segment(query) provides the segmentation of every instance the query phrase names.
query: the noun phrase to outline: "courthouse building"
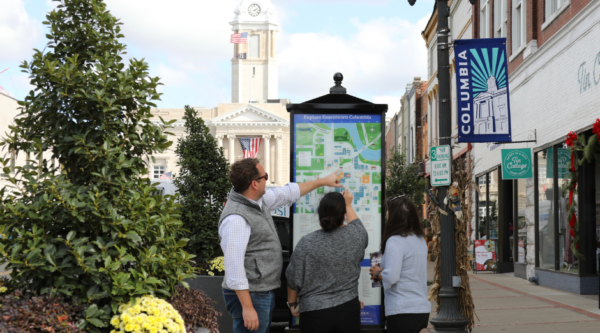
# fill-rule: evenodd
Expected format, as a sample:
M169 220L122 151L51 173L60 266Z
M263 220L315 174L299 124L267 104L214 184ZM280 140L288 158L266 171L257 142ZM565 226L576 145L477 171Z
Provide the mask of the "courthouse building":
M199 115L210 128L210 132L217 140L219 146L223 147L225 156L231 163L243 157L243 151L239 138L261 138L257 157L269 175L269 182L275 185L282 185L289 181L290 120L285 106L291 101L278 98L277 33L280 27L274 5L268 0L242 0L234 9L231 24L233 34L247 34L247 44L232 44L232 97L230 103L220 103L213 108L195 107ZM170 131L175 135L168 138L175 143L170 149L161 154L154 154L155 162L150 162L150 178L158 178L166 172L178 173L177 158L175 151L177 140L185 135L184 109L156 108L151 111L166 120L177 120Z
M598 257L600 250L600 155L591 162L581 165L575 201L579 227L578 231L580 259L575 256L571 248L574 239L571 235L566 208L567 197L561 187L566 183L570 166L570 152L565 145L566 135L572 131L590 136L593 124L600 114L600 0L481 0L472 8L473 38L507 37L510 103L513 141L534 141L526 143L496 145L492 143L476 143L473 150L476 158L475 172L481 193L476 198L479 215L475 221L476 239L497 239L498 270L505 272L514 271L515 276L523 278L536 278L540 285L582 294L598 294ZM533 153L533 179L503 180L501 170L501 150L509 148L531 148Z

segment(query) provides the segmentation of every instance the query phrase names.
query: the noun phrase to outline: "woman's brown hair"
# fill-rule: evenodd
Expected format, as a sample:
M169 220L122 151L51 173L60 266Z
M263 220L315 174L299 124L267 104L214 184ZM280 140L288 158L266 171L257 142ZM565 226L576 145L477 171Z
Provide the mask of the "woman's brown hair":
M386 204L389 217L386 223L382 238L380 251L382 255L385 251L386 243L390 237L397 235L404 237L411 235L415 235L423 238L425 237L415 205L410 199L402 195L391 198L387 200Z

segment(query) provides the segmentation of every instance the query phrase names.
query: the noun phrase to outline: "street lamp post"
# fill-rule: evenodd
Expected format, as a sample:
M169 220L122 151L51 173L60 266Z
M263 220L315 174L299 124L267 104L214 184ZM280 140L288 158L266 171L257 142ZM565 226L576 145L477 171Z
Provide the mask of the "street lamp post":
M448 212L447 215L440 214L441 236L441 251L440 255L441 265L441 287L439 293L441 301L440 310L436 317L431 320L436 332L466 332L466 327L469 322L460 312L458 304L459 293L457 288L452 286L456 272L455 225L453 214ZM450 46L448 42L450 31L448 24L449 9L447 0L437 0L437 9L438 13L437 30L438 71L439 99L439 129L440 145L451 145L452 130L451 125L451 110L449 60L449 50ZM439 190L439 203L443 206L449 186L441 186ZM408 0L410 6L414 5L417 0ZM477 0L469 0L473 6ZM449 154L452 156L452 149Z

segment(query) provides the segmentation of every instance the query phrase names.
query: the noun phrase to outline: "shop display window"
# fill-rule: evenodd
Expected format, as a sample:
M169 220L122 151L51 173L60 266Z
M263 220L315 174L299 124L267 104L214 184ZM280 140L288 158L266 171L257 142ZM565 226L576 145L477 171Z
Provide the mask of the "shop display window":
M600 256L600 154L595 155L595 185L596 221L596 251L595 249L596 257L596 272L600 274L600 262L599 264Z
M478 239L493 239L497 240L499 235L498 224L499 226L498 209L498 196L499 174L499 170L495 170L477 178L478 185L480 190L478 194Z
M539 249L538 257L539 261L539 268L555 270L555 223L553 199L554 195L553 164L552 160L553 148L549 148L535 154L538 166L536 174L537 174L538 197L536 198L538 207L538 219Z
M487 179L487 174L477 178L477 181L479 188L477 199L477 212L478 216L477 221L477 239L487 239L487 185L486 187Z
M558 186L559 196L558 203L559 213L556 220L558 224L559 258L558 259L560 271L571 273L578 273L579 267L578 259L575 256L571 246L574 236L571 231L568 219L567 204L569 199L567 190L566 196L562 189L569 182L570 176L569 172L570 166L570 150L562 147L557 147L558 157ZM575 213L577 216L577 201L577 189L575 189L573 201L576 208Z
M524 179L519 179L516 181L517 189L517 219L516 226L513 226L513 231L516 230L517 240L517 255L516 262L522 263L526 263L527 249L527 239L526 210L527 195L526 190L526 184ZM512 238L514 239L514 235Z
M498 239L499 234L498 225L499 221L498 216L498 184L499 186L498 177L500 171L496 170L489 173L490 181L488 186L489 196L489 202L488 206L489 214L489 233L490 239Z

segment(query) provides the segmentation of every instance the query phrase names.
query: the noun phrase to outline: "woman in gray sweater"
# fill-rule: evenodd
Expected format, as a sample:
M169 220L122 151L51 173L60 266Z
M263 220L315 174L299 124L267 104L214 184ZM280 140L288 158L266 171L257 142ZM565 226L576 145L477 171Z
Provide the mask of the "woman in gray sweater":
M389 198L387 202L387 222L383 233L380 251L383 255L381 267L371 267L371 274L374 279L383 281L385 313L387 319L387 333L417 333L427 327L431 308L428 298L427 283L427 246L416 208L412 201L403 195Z
M360 313L361 307L358 297L358 282L361 270L360 263L363 259L368 242L368 233L351 206L353 195L346 189L342 194L335 192L327 193L321 200L317 211L322 229L311 233L301 238L293 252L286 274L288 286L288 305L294 316L300 317L300 331L304 333L324 333L333 332L347 333L360 332ZM344 218L350 222L344 226Z

